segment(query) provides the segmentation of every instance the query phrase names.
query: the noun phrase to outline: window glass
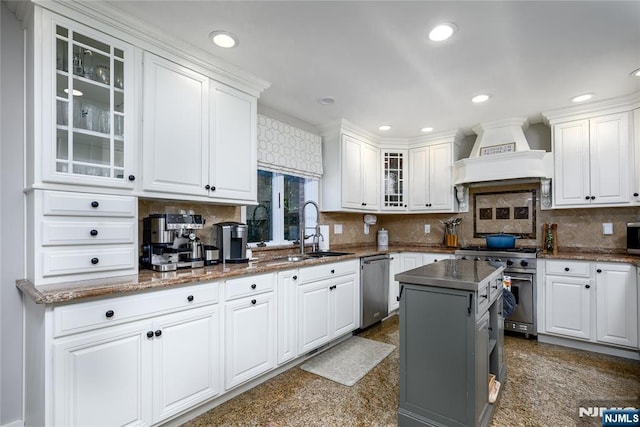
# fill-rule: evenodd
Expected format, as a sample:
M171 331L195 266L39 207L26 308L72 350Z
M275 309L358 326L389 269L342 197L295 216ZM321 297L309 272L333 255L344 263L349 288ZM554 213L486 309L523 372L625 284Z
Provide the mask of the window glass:
M262 242L271 241L273 237L273 214L272 210L273 188L273 173L259 170L258 175L257 198L258 206L247 206L248 242Z
M284 240L294 241L298 239L299 232L298 228L299 220L299 213L300 207L304 201L304 178L286 175L282 178L284 178L284 235Z

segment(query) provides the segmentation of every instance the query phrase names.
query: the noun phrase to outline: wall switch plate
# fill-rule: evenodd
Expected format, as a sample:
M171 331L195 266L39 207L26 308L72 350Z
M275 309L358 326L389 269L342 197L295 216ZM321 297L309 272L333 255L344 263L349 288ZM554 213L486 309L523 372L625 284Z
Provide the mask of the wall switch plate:
M343 232L342 224L334 224L334 234L342 234Z
M613 233L613 224L611 223L604 223L602 224L603 228L603 235L612 235Z
M429 229L431 229L430 224L425 224L424 227L424 232L425 234L429 234L431 230Z

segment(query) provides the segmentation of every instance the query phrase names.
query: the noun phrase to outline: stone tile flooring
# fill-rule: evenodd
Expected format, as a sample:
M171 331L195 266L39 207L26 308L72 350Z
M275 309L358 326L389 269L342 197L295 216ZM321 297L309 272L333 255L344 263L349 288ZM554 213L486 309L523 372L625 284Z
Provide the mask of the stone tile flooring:
M640 362L592 353L541 343L518 336L505 336L505 353L508 381L501 391L491 427L601 425L600 419L579 419L577 409L582 405L597 406L640 405ZM397 426L399 359L397 348L353 387L347 387L301 370L297 367L286 372L184 424L185 427L220 426ZM360 336L398 346L398 317L394 316L384 322L363 332Z

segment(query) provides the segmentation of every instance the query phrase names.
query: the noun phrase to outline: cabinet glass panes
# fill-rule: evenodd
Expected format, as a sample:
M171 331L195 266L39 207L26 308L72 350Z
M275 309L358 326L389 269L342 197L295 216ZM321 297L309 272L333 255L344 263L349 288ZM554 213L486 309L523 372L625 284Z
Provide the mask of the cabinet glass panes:
M404 173L404 153L400 152L384 152L383 166L384 170L384 199L383 201L384 207L399 208L405 208L404 185L405 178Z
M124 51L61 26L56 26L56 171L60 173L69 173L120 179L124 179L124 119Z

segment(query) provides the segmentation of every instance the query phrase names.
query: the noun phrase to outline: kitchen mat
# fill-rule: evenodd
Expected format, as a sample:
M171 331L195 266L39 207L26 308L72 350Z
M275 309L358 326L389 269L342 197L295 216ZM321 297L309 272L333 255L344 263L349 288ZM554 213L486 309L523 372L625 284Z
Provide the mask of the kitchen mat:
M364 338L353 336L328 350L304 362L300 367L301 369L347 386L352 386L363 377L394 350L395 346L390 344L379 342Z

